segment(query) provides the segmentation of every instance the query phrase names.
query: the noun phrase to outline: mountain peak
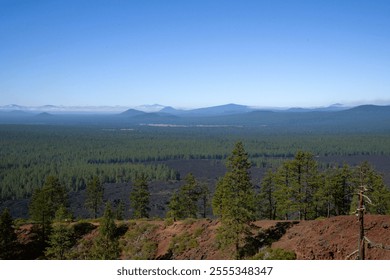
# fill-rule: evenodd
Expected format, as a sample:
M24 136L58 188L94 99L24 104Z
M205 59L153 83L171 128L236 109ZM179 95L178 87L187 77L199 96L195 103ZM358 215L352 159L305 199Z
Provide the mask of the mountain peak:
M156 112L160 111L166 107L164 106L159 104L155 104L151 105L146 104L144 105L140 105L135 107L135 109L141 111L149 113L152 112Z

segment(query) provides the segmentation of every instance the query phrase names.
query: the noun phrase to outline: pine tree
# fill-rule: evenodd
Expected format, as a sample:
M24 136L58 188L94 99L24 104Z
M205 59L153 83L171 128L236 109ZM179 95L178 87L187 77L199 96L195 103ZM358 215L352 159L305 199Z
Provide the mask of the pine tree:
M288 220L292 211L293 205L292 191L291 166L290 168L291 163L290 161L286 161L279 167L275 174L275 191L274 193L276 201L276 217L279 219L283 219Z
M67 194L65 189L60 183L58 178L54 176L48 176L42 188L35 190L32 196L29 207L30 217L33 220L38 223L41 241L43 246L46 246L47 239L51 229L51 223L55 216L56 211L62 206L66 206L68 203L67 198Z
M90 210L93 215L93 216L96 220L99 210L103 203L104 188L98 176L94 176L87 184L86 191L86 197L85 204L86 208Z
M222 178L219 178L216 184L215 192L212 199L212 207L213 213L214 215L219 217L222 218L223 214L222 208L223 204L222 202L224 195L225 190L226 192L226 181L225 183L226 178L224 177L220 177Z
M0 260L9 260L14 258L17 241L17 237L13 226L13 221L11 216L7 208L5 208L2 213L0 217Z
M185 178L185 183L178 191L174 192L168 205L169 210L167 216L172 218L175 220L179 219L192 218L197 218L198 212L198 202L201 197L201 188L197 181L192 173L188 173Z
M329 170L325 170L327 171L321 174L320 173L319 187L313 197L315 206L316 206L316 210L318 217L330 217L333 213L334 209L334 205L333 201L334 201L332 194L333 190L332 191L333 187L331 183L332 179L332 174Z
M291 162L292 174L292 178L293 182L292 187L293 196L295 199L295 210L297 210L299 215L299 219L311 219L316 217L314 202L314 196L319 186L319 174L317 164L314 159L314 157L311 153L299 151L295 156L294 160Z
M365 193L370 199L373 203L366 203L365 206L368 213L375 214L390 214L390 192L384 183L383 178L380 174L378 174L368 162L363 162L354 170L353 187L356 194L361 186L365 186L367 188L367 192ZM351 212L355 212L357 203L356 200L357 196L355 195L351 205Z
M288 219L291 214L297 215L299 219L310 219L315 218L318 214L315 196L320 184L320 178L318 168L313 155L310 153L300 151L296 154L294 159L283 163L276 172L275 177L275 195L277 206L277 213L287 219Z
M268 170L265 174L262 181L260 191L258 195L259 207L260 217L272 220L276 219L276 213L277 201L275 195L276 186L275 185L275 177L274 173L270 170Z
M124 204L122 200L120 200L116 207L115 212L115 216L117 220L123 220L124 218L125 205Z
M114 218L114 214L111 208L111 204L108 202L106 205L104 215L101 222L99 229L99 235L95 238L91 254L92 259L109 260L113 260L119 258L119 244L117 236L117 228L115 224Z
M62 260L66 259L66 254L70 249L73 245L74 233L73 229L62 222L58 222L52 226L52 231L49 237L49 242L48 240L49 247L46 249L45 256L50 259ZM62 220L62 218L60 212L56 220Z
M208 213L208 209L210 205L210 191L207 184L203 182L199 185L199 191L200 209L201 217L204 218L206 218Z
M147 177L144 175L142 175L137 178L136 178L133 189L130 195L130 203L131 207L133 210L133 218L137 219L142 218L148 218L150 209L149 207L150 199L150 193L148 188Z
M236 258L240 258L240 248L242 241L250 232L251 226L251 222L255 220L256 211L254 190L252 184L249 170L251 165L248 159L248 155L245 151L242 142L237 142L234 148L231 156L229 157L226 165L228 170L223 179L220 180L213 201L213 209L215 214L220 217L221 224L218 230L218 238L219 242L222 247L234 245Z
M167 215L166 213L167 218L171 218L175 221L183 218L183 214L182 213L184 212L183 208L183 204L182 202L179 194L178 191L175 191L172 195L170 200L168 204L168 208Z
M348 215L350 212L350 207L353 195L352 172L349 166L345 164L343 167L339 167L330 169L323 175L323 182L320 186L317 192L316 197L320 205L322 202L322 209L325 205L326 209L321 210L322 213L326 213L327 218L331 215Z
M191 173L190 173L186 175L185 180L185 185L182 186L180 190L180 194L183 212L182 214L183 218L197 218L198 210L198 205L197 205L200 195L200 191L199 186L193 174Z

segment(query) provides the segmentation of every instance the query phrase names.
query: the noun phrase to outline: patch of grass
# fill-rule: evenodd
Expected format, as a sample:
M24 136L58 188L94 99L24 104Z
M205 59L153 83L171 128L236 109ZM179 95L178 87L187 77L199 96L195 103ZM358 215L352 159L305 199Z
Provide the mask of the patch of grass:
M173 225L174 221L174 219L172 218L166 218L164 221L164 226L168 227L169 226Z
M28 223L29 221L25 219L21 218L18 218L14 220L14 224L15 228L19 228L19 227Z
M181 254L191 249L198 247L199 245L198 241L197 241L195 236L187 232L182 233L184 234L177 235L172 238L169 248L175 255Z
M183 220L183 225L191 225L196 222L196 219L192 218L185 218L187 219Z
M158 244L153 240L149 238L150 234L159 226L144 222L135 223L129 223L127 232L123 236L120 241L120 245L122 249L122 254L125 259L140 260L145 260L154 259L157 250Z
M203 227L198 227L200 228L196 228L193 235L194 235L195 238L197 238L201 236L205 230L205 228Z
M279 248L271 249L273 248L268 248L262 250L251 258L253 260L296 260L296 255L294 251L290 251Z

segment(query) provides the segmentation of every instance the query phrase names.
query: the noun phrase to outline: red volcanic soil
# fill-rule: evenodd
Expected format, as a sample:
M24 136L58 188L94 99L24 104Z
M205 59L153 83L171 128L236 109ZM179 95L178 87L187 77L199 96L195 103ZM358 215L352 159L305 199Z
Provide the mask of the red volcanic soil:
M321 220L305 221L273 221L267 220L257 221L253 224L257 227L252 233L260 240L268 239L272 242L264 245L295 252L298 260L342 260L350 256L349 259L356 259L356 254L350 254L357 250L359 233L359 223L356 216L339 216ZM153 225L153 230L148 231L146 235L138 238L153 241L157 246L153 259L201 260L203 259L216 260L232 259L234 255L232 251L218 249L216 236L219 225L218 220L202 219L200 220L190 220L178 221L168 225L165 221L157 220L149 221L145 220L126 222L121 222L123 231L120 237L120 242L133 246L128 242L122 242L127 238L126 232L133 230L135 225L148 224ZM390 260L390 215L365 215L365 235L376 247L366 247L366 259L377 260ZM78 243L72 249L74 259L86 258L94 239L98 232L98 224L87 223L83 224L89 224L89 229L79 235ZM20 243L27 246L34 237L31 225L23 225L18 230L18 238ZM253 249L256 252L261 249L263 244ZM31 258L39 257L32 254ZM269 234L266 238L264 233ZM183 248L177 250L180 246ZM124 259L125 255L121 254Z
M349 259L355 259L357 254L351 255L358 247L359 227L359 223L356 216L339 216L321 220L293 222L280 239L272 244L271 248L281 248L287 250L293 251L297 254L297 259L306 260L329 260L333 259L340 260L346 259L349 255ZM229 252L222 252L216 248L216 230L218 227L218 222L209 220L200 220L188 225L183 222L177 222L170 226L166 227L161 227L155 231L155 240L159 243L158 247L157 258L160 258L168 253L169 245L173 237L184 233L185 232L192 233L200 228L204 228L203 233L197 238L198 246L173 257L175 259L228 259L230 255ZM365 230L366 236L373 244L386 246L390 249L390 216L376 215L365 215ZM367 246L365 259L375 259L390 260L390 250L389 250ZM259 231L275 228L278 223L284 223L287 221L269 221L265 220L255 222L255 225L259 227Z
M356 216L339 216L323 220L309 221L302 221L294 226L287 230L286 234L278 241L272 244L272 248L282 248L288 250L293 250L297 255L297 259L306 260L326 260L335 259L340 260L345 259L358 248L359 228L359 223ZM365 236L374 244L388 246L390 247L390 216L374 215L365 215ZM375 259L390 260L390 250L375 248L366 248L366 259ZM356 255L352 255L349 259L355 259Z

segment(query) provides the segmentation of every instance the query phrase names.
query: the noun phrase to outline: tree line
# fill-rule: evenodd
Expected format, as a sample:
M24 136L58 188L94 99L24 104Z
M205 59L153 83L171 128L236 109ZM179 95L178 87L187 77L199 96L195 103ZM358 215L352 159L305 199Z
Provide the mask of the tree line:
M198 181L191 172L185 177L183 185L171 196L166 217L174 221L189 218L200 218L208 216L208 205L212 206L213 215L220 220L217 239L220 247L233 246L236 258L242 257L242 247L246 237L250 233L253 221L257 219L313 219L354 213L357 207L356 194L359 187L364 185L373 204L367 205L366 211L372 214L390 214L390 191L385 185L382 177L366 161L354 168L347 165L320 170L313 154L301 151L297 152L292 160L287 160L277 168L268 170L258 189L253 183L250 172L251 162L242 142L237 142L226 162L227 172L217 182L214 194L210 193L208 185ZM30 205L30 217L34 222L41 248L47 258L63 258L72 245L72 230L63 224L73 219L68 209L67 189L56 176L48 176L42 187L34 190ZM118 257L118 237L114 220L122 217L120 206L113 210L109 201L105 206L104 216L100 221L99 236L93 244L90 258L114 259ZM148 187L148 177L141 173L134 181L132 191L129 198L135 219L149 217L150 193ZM99 211L103 206L103 184L97 175L87 182L85 207L89 209L92 217L97 219ZM1 243L2 258L9 258L16 243L8 211L6 209L1 216Z
M226 160L234 143L244 138L250 161L260 167L271 168L280 166L285 159L291 159L300 150L310 150L313 154L323 156L334 155L339 156L362 155L390 155L390 139L386 133L380 134L349 133L348 135L340 133L302 133L284 132L273 133L271 129L257 128L167 128L135 127L128 130L114 129L107 129L103 127L77 127L36 125L32 126L18 125L0 125L0 151L1 155L0 170L0 200L26 198L31 196L35 188L41 187L48 175L55 174L70 192L84 189L87 183L93 176L98 175L104 183L118 183L132 181L141 173L146 173L149 179L158 181L175 180L181 175L167 166L161 161L183 159L199 159Z

